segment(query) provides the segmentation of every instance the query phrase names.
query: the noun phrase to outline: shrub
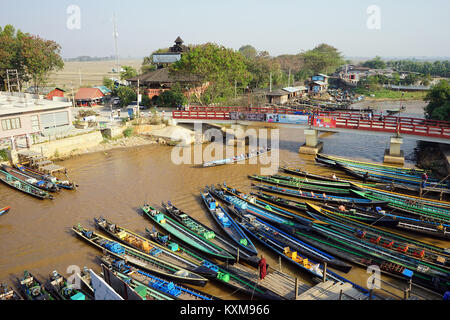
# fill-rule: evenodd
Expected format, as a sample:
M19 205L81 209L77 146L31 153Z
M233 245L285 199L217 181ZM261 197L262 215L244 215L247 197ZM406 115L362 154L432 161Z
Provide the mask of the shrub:
M128 128L124 130L123 133L124 137L126 137L127 138L132 136L134 131L133 128Z

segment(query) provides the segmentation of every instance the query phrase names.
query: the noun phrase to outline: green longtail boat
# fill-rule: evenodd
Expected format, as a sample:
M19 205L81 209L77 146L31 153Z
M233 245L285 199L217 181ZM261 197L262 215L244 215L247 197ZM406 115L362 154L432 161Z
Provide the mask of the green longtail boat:
M169 233L190 246L214 258L232 263L234 263L236 259L232 254L214 244L205 238L195 233L169 217L149 205L145 205L142 209L146 216ZM210 238L214 236L209 233Z
M268 177L253 175L248 178L258 181L268 183L279 186L307 190L317 192L323 192L328 194L343 195L348 195L351 193L350 186L343 188L328 187L302 182L291 181L282 179L277 179Z
M157 251L153 255L144 253L130 247L118 243L95 232L78 225L73 227L72 230L82 239L113 256L123 259L132 264L149 271L174 280L185 283L191 283L200 286L204 286L209 281L206 278L195 273L187 270L168 262L162 260L157 257Z
M384 194L371 192L354 191L358 194L366 199L377 201L383 201L387 202L389 207L397 209L432 221L436 221L448 224L450 223L450 210L443 208L428 205L420 201L409 201Z

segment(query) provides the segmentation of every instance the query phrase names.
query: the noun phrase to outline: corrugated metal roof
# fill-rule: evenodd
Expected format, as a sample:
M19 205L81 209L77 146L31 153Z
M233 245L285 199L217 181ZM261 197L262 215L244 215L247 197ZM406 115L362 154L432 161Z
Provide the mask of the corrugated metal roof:
M165 53L162 54L154 54L153 57L153 63L173 63L179 61L181 58L181 54L177 54L169 53L170 54Z
M283 90L289 92L289 93L293 93L295 92L307 90L307 88L303 86L297 86L295 87L289 87L283 88Z
M326 85L326 83L322 81L314 81L312 82L321 86Z

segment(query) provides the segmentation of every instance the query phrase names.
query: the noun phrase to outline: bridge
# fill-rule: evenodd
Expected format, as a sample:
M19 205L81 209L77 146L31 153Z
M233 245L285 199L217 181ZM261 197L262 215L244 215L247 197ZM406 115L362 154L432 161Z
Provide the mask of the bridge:
M304 109L295 109L264 107L191 107L189 111L173 111L172 116L177 123L204 123L231 124L245 126L253 125L257 123L263 123L267 126L271 126L304 129L306 137L306 144L300 148L300 153L314 154L321 151L324 144L317 139L319 131L357 133L391 136L390 147L385 153L385 162L404 164L404 158L401 146L404 137L425 141L450 144L450 122L408 117L390 116L368 118L366 114L358 112L342 111L308 111ZM278 115L300 120L295 123L288 121L273 122L268 119Z

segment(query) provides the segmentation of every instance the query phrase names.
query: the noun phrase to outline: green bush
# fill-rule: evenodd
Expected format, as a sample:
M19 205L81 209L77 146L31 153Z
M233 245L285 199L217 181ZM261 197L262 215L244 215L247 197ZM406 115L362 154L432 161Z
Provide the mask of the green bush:
M6 149L2 149L1 151L0 149L0 160L5 161L9 160L8 159L8 154Z
M133 128L128 128L124 130L123 133L124 137L126 137L127 138L132 136L134 131Z

